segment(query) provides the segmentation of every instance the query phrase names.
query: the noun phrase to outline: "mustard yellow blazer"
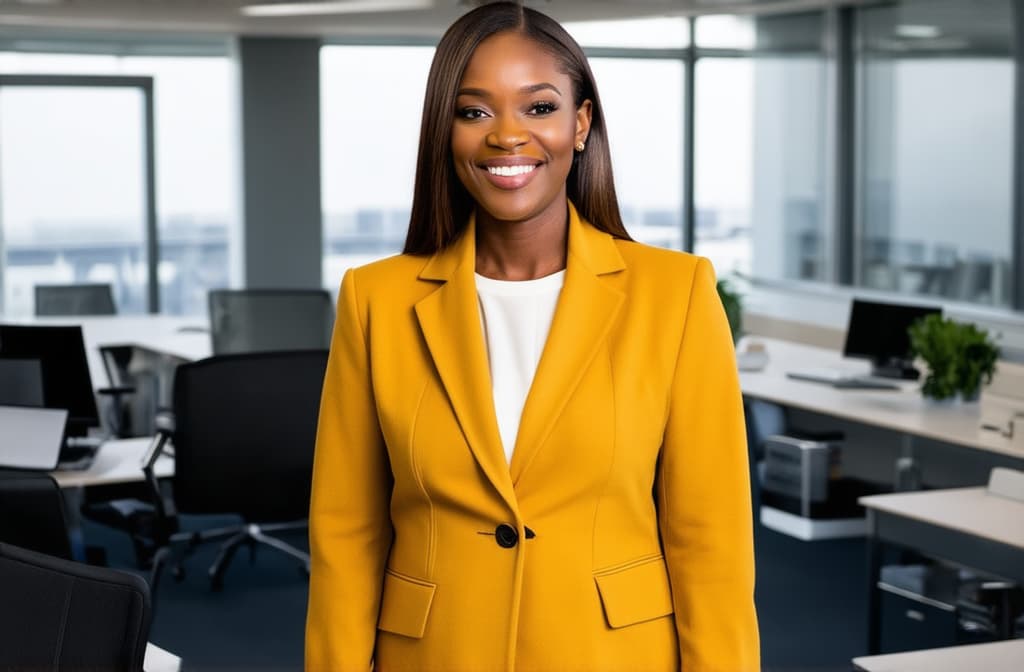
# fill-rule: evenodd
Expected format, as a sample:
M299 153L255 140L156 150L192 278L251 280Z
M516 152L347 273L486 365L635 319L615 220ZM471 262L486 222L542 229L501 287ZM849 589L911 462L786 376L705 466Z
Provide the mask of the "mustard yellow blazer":
M310 520L312 568L306 637L306 670L445 671L745 671L759 668L759 637L753 599L754 575L751 508L743 415L732 341L708 260L611 238L580 219L570 204L567 270L555 316L523 413L511 465L507 462L498 431L475 287L475 239L473 223L456 243L432 257L398 256L347 272L343 281L319 420Z

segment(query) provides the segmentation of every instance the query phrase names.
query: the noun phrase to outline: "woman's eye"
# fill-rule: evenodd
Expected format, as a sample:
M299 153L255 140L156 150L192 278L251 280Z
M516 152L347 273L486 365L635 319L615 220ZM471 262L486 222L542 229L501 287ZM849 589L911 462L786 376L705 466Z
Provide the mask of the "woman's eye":
M530 113L536 115L545 115L550 114L558 108L554 103L546 102L538 102L530 106Z
M462 108L457 111L457 116L460 118L470 120L474 120L482 118L485 114L480 108Z

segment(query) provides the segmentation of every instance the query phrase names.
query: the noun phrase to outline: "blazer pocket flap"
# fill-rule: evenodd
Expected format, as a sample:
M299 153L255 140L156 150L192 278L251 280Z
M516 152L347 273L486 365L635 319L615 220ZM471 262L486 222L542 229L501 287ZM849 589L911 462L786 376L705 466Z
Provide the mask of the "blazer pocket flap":
M610 627L618 628L665 616L673 613L672 595L666 567L661 556L625 567L602 573L595 576L606 619Z
M403 576L387 571L385 575L381 608L378 623L378 629L412 638L422 638L424 633L436 586L432 583Z

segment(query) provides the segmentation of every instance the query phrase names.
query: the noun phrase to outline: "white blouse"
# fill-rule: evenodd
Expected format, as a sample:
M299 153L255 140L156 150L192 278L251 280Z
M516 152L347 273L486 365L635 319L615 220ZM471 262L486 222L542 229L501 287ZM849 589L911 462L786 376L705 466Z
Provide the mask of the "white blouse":
M505 281L492 279L476 274L476 284L482 325L488 352L495 410L500 434L507 459L511 461L524 404L548 335L565 275L565 270L541 278L525 281Z

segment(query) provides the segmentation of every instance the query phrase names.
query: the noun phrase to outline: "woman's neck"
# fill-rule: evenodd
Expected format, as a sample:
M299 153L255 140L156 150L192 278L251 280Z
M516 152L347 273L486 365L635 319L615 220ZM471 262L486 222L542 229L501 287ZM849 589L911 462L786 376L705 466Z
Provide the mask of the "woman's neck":
M519 281L540 278L562 270L566 267L568 228L568 207L543 213L534 219L518 222L506 222L493 219L486 212L478 211L476 223L476 272L491 279Z

